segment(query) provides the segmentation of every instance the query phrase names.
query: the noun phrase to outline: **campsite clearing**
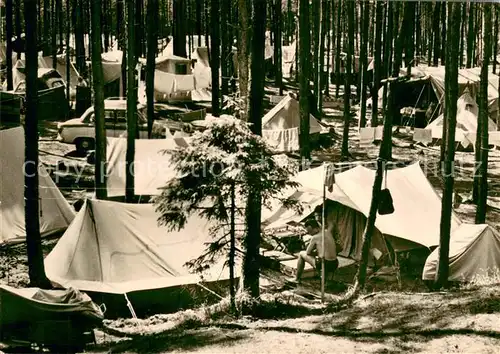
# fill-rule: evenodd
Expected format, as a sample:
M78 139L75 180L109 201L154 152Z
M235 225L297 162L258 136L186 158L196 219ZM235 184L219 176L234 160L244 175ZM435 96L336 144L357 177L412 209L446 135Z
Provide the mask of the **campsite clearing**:
M248 353L303 352L324 353L336 352L349 353L403 353L412 352L435 353L495 353L500 343L500 323L498 319L500 286L471 290L463 289L446 293L403 293L389 292L373 293L363 297L348 309L333 313L297 318L286 318L269 320L252 318L233 320L225 319L178 328L174 326L193 316L186 313L177 317L177 323L171 318L169 323L156 316L145 320L130 320L107 323L111 327L140 336L129 339L118 339L102 333L98 336L99 345L94 348L89 348L89 352L141 352Z

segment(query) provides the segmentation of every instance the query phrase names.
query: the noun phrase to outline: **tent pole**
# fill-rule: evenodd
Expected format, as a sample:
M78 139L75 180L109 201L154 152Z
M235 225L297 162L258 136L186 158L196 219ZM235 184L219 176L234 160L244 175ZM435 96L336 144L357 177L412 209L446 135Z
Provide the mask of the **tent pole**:
M225 299L224 298L215 292L206 287L200 283L197 283L195 284L199 286L203 289L207 291L213 295L217 297L221 300Z
M127 306L129 309L131 313L133 318L136 319L137 319L137 317L133 307L131 303L128 298L127 294L125 293L124 292L125 301L126 299Z

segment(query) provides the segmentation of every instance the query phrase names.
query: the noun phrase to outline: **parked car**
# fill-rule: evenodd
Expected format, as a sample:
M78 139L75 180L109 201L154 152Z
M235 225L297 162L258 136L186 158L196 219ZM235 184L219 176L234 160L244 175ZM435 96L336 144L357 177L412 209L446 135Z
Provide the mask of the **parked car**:
M83 115L79 118L72 119L58 124L58 133L57 140L65 143L75 144L77 151L84 152L95 149L95 132L94 107L92 106L85 111ZM104 101L104 110L106 133L107 137L122 137L127 130L127 103L126 99L120 98L109 98ZM140 139L147 139L148 137L146 106L142 104L138 104L137 109L138 131ZM153 123L153 138L165 138L167 122L155 120Z
M38 71L37 85L38 89L38 95L37 116L40 121L43 120L58 121L56 120L64 119L67 115L69 105L66 96L65 82L57 71L53 69L41 68ZM12 93L24 99L26 92L26 82L24 78L16 84Z

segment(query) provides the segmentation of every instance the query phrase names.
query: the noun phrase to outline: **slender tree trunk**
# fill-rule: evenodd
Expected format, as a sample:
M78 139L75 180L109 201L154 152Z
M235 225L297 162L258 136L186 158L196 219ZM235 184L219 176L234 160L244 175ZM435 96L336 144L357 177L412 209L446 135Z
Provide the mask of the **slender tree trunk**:
M75 0L74 4L75 14L75 27L74 25L75 33L75 41L76 61L76 65L78 71L82 77L86 77L85 49L85 44L83 26L82 20L83 14L82 15L83 10L82 6L84 1L80 0Z
M262 135L262 121L265 75L262 70L265 60L264 56L265 48L266 12L266 0L254 0L253 5L252 28L251 53L251 76L249 106L249 112L248 116L252 132L257 135ZM259 255L261 224L261 194L260 187L249 191L246 212L246 223L247 233L245 239L246 252L244 260L243 274L244 284L244 289L248 291L252 297L257 298L260 292L259 285L260 270L259 259Z
M51 15L51 7L50 0L43 0L43 55L46 56L50 55L51 50L50 41L51 23L50 25Z
M393 34L394 28L393 21L394 23L393 12L393 2L389 1L387 4L387 26L386 35L384 40L385 44L384 49L384 56L383 60L384 64L384 68L383 69L385 78L391 76L393 49ZM387 89L388 85L384 85L383 98L383 111L385 116L388 109L387 98Z
M22 30L21 24L22 22L21 15L21 0L15 0L14 13L15 11L15 31L16 37L18 40L21 36ZM17 60L21 59L21 53L18 49L17 54Z
M24 174L25 222L29 278L31 287L51 288L50 283L46 276L44 266L40 230L40 207L38 167L39 163L38 156L38 121L37 117L38 95L37 79L38 63L37 38L37 23L36 0L25 0L24 5L26 44L26 100L25 105L26 109L25 124L25 167Z
M106 180L106 163L107 159L106 154L106 134L104 110L104 89L103 70L101 56L101 4L100 0L91 0L91 10L92 38L91 42L92 46L92 60L94 99L95 135L96 139L95 164L95 187L97 199L107 199Z
M441 48L440 53L441 61L441 65L445 65L445 49L447 44L446 37L446 5L444 2L441 6L442 10L441 11Z
M158 29L157 25L158 21L158 0L148 0L147 5L147 21L148 25L147 36L148 36L147 41L148 48L147 49L146 83L147 107L148 131L148 138L151 139L154 117L154 87L155 65L155 61L157 50L157 45Z
M127 82L127 140L126 163L126 202L130 203L133 202L135 195L135 175L134 171L135 151L135 140L137 137L137 84L135 72L137 62L135 54L135 46L136 42L135 37L135 25L133 25L135 20L135 13L134 15L135 5L134 0L127 0L127 21L129 25L127 27Z
M68 83L66 86L66 95L68 102L68 118L70 117L71 111L70 88L70 78L71 73L70 68L71 64L70 47L71 25L71 0L66 0L66 57L66 82Z
M309 11L309 0L299 0L299 62L298 73L300 73L299 78L299 96L300 118L300 131L299 135L300 149L300 154L303 159L310 160L310 107L309 103L310 87L309 77L310 47L310 34Z
M197 42L197 46L200 47L202 46L201 39L202 33L203 35L202 17L203 9L202 9L204 2L199 0L195 2L196 10L196 33L198 37Z
M341 20L342 8L343 0L337 0L337 18L336 27L337 33L336 40L335 63L335 67L336 89L336 93L335 95L337 99L339 97L339 93L341 82L341 56L340 58L341 50L341 41L342 35L341 24Z
M416 2L406 2L405 5L405 14L406 18L405 29L405 63L407 70L407 76L411 78L411 68L414 64L415 49L414 32L415 31L414 26L416 14Z
M55 5L57 16L57 21L59 37L59 43L58 48L62 51L64 44L64 43L63 39L64 35L63 14L63 1L61 0L55 0Z
M497 65L498 44L499 40L500 40L499 35L499 20L500 10L498 6L498 5L494 7L495 16L494 17L495 18L494 25L493 49L492 57L493 65L493 73L496 73ZM493 17L493 13L492 16Z
M250 24L250 11L251 13L250 2L247 0L238 0L238 13L239 25L238 48L238 67L239 95L241 99L241 106L240 115L241 119L246 120L248 117L248 95L249 73L249 56L250 32L249 28Z
M376 14L375 25L377 26L375 32L375 40L374 63L374 79L372 93L372 105L371 122L371 126L374 127L378 126L378 93L380 86L381 69L382 69L381 63L381 59L382 54L381 49L381 40L382 28L380 28L382 21L382 6L383 6L381 2L376 2Z
M331 50L332 40L331 31L332 27L331 8L332 3L328 0L325 3L325 15L326 13L325 20L326 32L327 38L326 36L327 41L326 46L326 69L324 87L325 88L324 95L329 98L330 94L330 72L331 68L330 61Z
M458 66L460 57L459 52L460 45L459 41L460 31L461 7L461 3L448 3L448 19L446 60L445 73L445 101L444 118L448 123L448 132L446 135L446 140L441 143L446 145L446 156L444 162L444 187L442 201L440 231L440 242L438 268L436 276L436 285L439 287L446 286L448 280L449 270L449 249L453 200L454 176L455 146L455 136L458 90Z
M323 83L324 63L326 28L325 23L326 16L325 12L326 6L326 0L319 0L318 3L319 8L318 11L319 17L318 26L317 30L319 34L318 42L315 48L318 60L317 65L317 80L315 84L316 111L320 120L323 115L322 105L323 99L323 93L322 95Z
M433 63L433 59L434 37L434 24L433 20L434 18L433 5L430 1L426 4L427 6L427 11L429 20L427 25L428 37L427 58L427 64L429 67ZM432 12L433 16L432 17L432 21L430 18L430 14Z
M489 141L488 122L489 118L488 105L488 72L492 46L491 47L492 35L492 13L491 4L483 3L484 29L483 33L484 37L483 54L480 77L479 102L478 101L479 111L478 124L482 124L481 136L477 135L476 139L481 139L481 144L482 148L480 154L478 193L478 200L476 214L476 224L482 224L486 222L488 187L487 179L488 177L488 151Z
M185 25L186 21L186 15L185 0L173 0L173 18L174 22L173 41L173 54L179 56L183 57L187 57L186 48L186 29ZM212 21L220 22L217 12L217 17L213 17L214 14L212 9ZM217 5L217 10L219 6L218 1L216 1ZM212 0L212 8L214 5L214 0Z
M275 30L274 60L275 62L275 83L279 91L279 95L283 95L282 72L282 17L282 0L274 0Z
M5 0L5 10L6 32L6 66L7 76L6 74L7 84L7 90L13 90L13 83L12 60L12 55L13 53L12 48L13 26L13 4L12 0Z
M123 0L116 0L116 35L118 42L118 48L124 51L125 51L125 33L123 19L124 9Z
M341 157L343 160L347 160L349 156L349 128L351 116L350 111L350 105L351 87L353 67L354 47L354 39L355 23L354 19L355 13L355 3L352 1L345 2L348 20L347 27L348 25L348 46L346 62L344 86L344 120L342 144Z
M220 12L220 21L216 22L220 24L221 42L222 55L221 58L221 70L222 78L221 93L221 97L228 95L229 91L229 59L231 52L231 46L229 42L230 39L228 22L230 17L228 15L230 0L220 0L221 11Z
M108 0L103 0L102 3L102 12L101 21L104 39L104 52L108 52L110 46L109 37L109 28L108 26L109 24L107 20L108 16L108 12L110 11L109 6L108 8L109 4Z
M433 64L434 66L438 66L439 62L441 47L440 34L439 28L440 30L440 20L441 2L436 2L434 6L433 23L434 50L433 57Z
M368 2L364 4L362 19L361 47L360 55L361 77L361 93L360 114L359 127L366 127L366 107L368 84L368 57L367 53L368 35L368 30L370 18L370 6Z
M361 261L356 275L356 279L354 287L354 294L358 293L365 286L369 252L371 245L372 237L375 230L375 225L378 207L379 205L379 197L382 185L384 170L385 172L387 158L384 154L388 151L387 146L392 143L392 115L388 115L384 121L383 140L379 152L379 157L377 160L377 168L372 190L372 197L367 221L363 235L361 258ZM393 84L389 81L388 101L392 101Z
M320 39L321 13L321 4L322 0L317 0L312 2L311 9L312 37L313 35L312 43L313 53L311 69L312 68L311 78L313 82L313 97L314 101L310 102L312 113L313 115L317 115L318 109L319 108L317 104L319 95L320 86L319 77L319 73Z
M406 25L408 16L408 6L409 2L406 2L402 5L404 6L403 11L403 20L400 26L399 18L394 18L394 26L395 30L394 32L395 36L394 51L394 63L392 76L394 77L398 76L402 65L403 50L404 46Z
M465 32L467 8L467 3L465 2L461 5L462 7L461 21L460 42L460 47L459 52L460 50L460 57L459 66L461 69L464 65L464 57L465 43L466 39L465 36Z
M52 0L52 23L51 27L52 29L51 44L52 66L53 69L57 69L57 31L56 29L58 28L56 18L56 0Z
M473 63L474 49L475 28L474 24L475 12L475 7L476 5L472 2L470 2L469 5L468 24L467 47L467 59L466 66L467 68L471 68Z
M219 0L211 0L211 57L210 59L212 75L212 114L215 118L220 116L220 91L219 86L220 74L220 28L219 26L220 22L219 18L220 14L220 7Z
M230 237L230 246L229 259L230 285L230 294L231 310L236 313L236 298L235 275L234 269L235 267L236 239L235 222L236 215L236 211L235 198L236 200L235 191L235 187L234 182L231 187L231 204Z
M415 6L415 17L413 25L415 30L414 32L415 38L415 51L416 59L415 66L419 65L418 64L419 57L421 56L421 44L422 40L421 38L422 30L421 25L422 21L421 17L422 15L421 8L421 4L419 1Z
M143 0L135 0L135 27L136 25L135 32L135 55L137 59L143 56L143 52L143 31L142 16L143 4ZM183 56L186 57L186 55Z

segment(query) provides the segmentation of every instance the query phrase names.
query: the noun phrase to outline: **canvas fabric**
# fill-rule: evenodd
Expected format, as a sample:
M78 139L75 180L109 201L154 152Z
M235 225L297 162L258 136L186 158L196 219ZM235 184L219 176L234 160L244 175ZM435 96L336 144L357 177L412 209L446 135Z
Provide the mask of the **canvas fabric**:
M26 234L25 223L24 182L24 130L21 126L0 131L0 244L21 242L25 240ZM39 174L39 184L40 212L39 217L41 236L46 236L66 229L75 216L73 209L63 196L49 175L46 169L40 164L38 168Z
M184 228L171 230L158 224L158 215L153 204L129 204L109 201L87 200L74 221L45 260L46 273L49 279L64 286L86 291L119 294L136 291L144 291L194 283L201 281L215 281L228 278L223 259L201 275L191 274L185 263L201 255L206 250L206 243L212 239L210 231L213 224L196 215L189 218Z
M463 224L452 233L450 239L449 262L449 280L464 282L473 280L476 277L486 276L490 273L500 270L500 234L492 227L486 224ZM439 255L439 246L427 257L422 276L422 280L434 280L436 275Z

